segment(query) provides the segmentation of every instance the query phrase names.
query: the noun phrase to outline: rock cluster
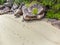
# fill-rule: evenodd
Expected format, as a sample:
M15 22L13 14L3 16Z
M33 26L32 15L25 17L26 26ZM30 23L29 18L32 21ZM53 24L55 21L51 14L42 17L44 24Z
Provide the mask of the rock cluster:
M10 8L9 6L5 6L3 10L0 9L0 14L4 14L10 12L11 11L15 13L13 14L17 17L21 16L22 15L23 15L23 19L26 20L32 20L39 19L43 18L45 13L45 9L42 5L38 4L34 4L29 7L26 7L24 3L23 3L21 4L20 5L20 6L15 5L17 4L12 4L14 5ZM32 14L32 10L35 8L39 9L38 10L38 13L35 15Z
M22 8L20 8L16 11L15 15L16 17L19 13L19 16L22 12L23 14L23 19L26 20L31 20L40 19L44 17L45 11L44 13L45 9L42 5L37 4L33 4L33 5L27 8L25 5L21 6L23 5L19 6ZM38 10L38 14L34 15L32 13L33 8L37 8Z

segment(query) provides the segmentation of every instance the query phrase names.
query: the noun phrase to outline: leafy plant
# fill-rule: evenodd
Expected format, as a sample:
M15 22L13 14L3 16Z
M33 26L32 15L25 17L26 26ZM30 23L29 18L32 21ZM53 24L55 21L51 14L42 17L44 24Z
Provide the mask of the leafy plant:
M29 3L25 4L25 5L27 8L30 7Z
M0 5L4 3L6 1L4 0L0 0Z
M46 6L47 5L51 6L54 5L55 1L53 0L41 0L41 3Z
M52 9L57 10L59 10L60 8L60 4L54 4L56 5L52 6Z
M22 0L15 0L14 3L17 3L15 4L19 5L24 1Z
M60 20L60 12L59 12L55 14L55 19L56 19Z
M50 10L46 13L46 18L54 18L54 11Z
M49 10L46 15L46 18L56 19L60 19L60 12L56 13L52 10Z
M35 4L39 4L39 2L35 1L30 2L32 3L28 2L25 1L25 5L26 7L30 7Z

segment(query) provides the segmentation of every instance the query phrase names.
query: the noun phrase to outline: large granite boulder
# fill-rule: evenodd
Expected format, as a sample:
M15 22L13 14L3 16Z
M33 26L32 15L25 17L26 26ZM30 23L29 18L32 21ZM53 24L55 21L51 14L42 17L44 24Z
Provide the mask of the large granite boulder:
M33 4L33 5L27 8L28 7L24 6L22 7L23 17L24 20L31 20L40 19L44 17L45 11L44 13L45 9L42 5L37 4ZM35 8L39 9L38 10L38 13L36 15L32 14L32 10Z

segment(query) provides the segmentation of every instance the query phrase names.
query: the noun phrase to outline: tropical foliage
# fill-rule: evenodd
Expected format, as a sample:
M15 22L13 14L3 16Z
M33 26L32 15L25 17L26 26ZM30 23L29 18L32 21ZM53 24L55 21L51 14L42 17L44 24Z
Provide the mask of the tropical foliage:
M6 0L0 0L0 4L3 4L5 1Z

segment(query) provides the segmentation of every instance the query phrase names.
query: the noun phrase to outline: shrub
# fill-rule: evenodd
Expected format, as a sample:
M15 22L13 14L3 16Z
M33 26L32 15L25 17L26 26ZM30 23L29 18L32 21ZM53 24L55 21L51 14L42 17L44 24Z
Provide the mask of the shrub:
M29 2L25 2L26 7L30 7L35 4L36 4L40 3L36 1L32 1L31 3Z
M44 5L46 6L47 5L51 6L54 5L55 1L56 0L41 0L40 2Z
M4 3L6 1L4 0L0 0L0 5Z
M56 19L60 20L60 12L59 12L55 14L55 19Z
M46 18L56 19L60 19L60 12L56 13L52 10L49 10L46 15Z
M47 6L49 6L49 10L47 10L46 17L49 18L60 19L60 0L42 0L39 2L45 6L49 5Z
M52 6L52 9L57 10L59 10L60 8L60 4L54 4L56 5Z
M27 8L30 7L29 3L25 4L25 5Z
M54 11L53 10L49 10L46 14L46 18L54 18Z
M22 0L15 0L14 3L17 3L15 4L19 5L24 1Z
M40 3L36 1L32 1L30 4L30 6L34 4L38 4Z

